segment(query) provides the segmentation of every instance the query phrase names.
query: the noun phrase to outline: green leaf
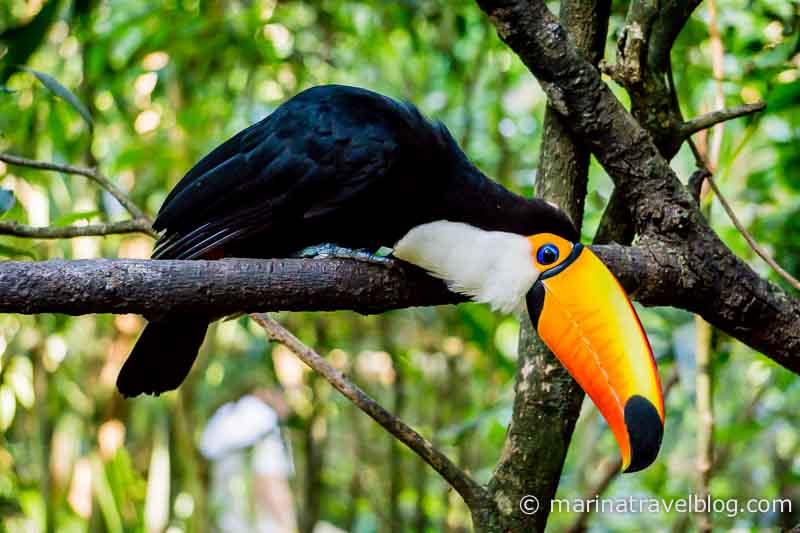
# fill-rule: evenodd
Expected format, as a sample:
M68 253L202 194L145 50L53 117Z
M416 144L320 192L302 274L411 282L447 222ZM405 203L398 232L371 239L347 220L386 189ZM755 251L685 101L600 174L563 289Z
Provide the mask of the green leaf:
M36 255L33 252L11 246L0 243L0 257L4 256L7 257L27 257L33 260L37 259Z
M2 494L4 495L0 495L0 519L20 514L23 511L18 501L15 497L8 495Z
M77 96L51 76L31 68L23 66L20 66L19 68L34 75L45 87L68 103L78 112L91 128L93 125L93 119L89 111L80 101Z
M6 431L13 421L16 410L16 398L12 388L8 384L0 385L0 431Z
M8 211L15 205L15 199L14 195L12 191L6 189L0 188L0 214L6 213Z
M11 361L5 373L6 382L13 390L19 404L29 410L33 405L35 401L35 394L33 386L33 368L30 359L16 355Z
M102 216L102 212L97 210L85 211L65 214L52 222L52 226L67 226L72 225L76 222L82 220L88 221L96 217Z
M34 17L25 23L15 26L7 27L0 33L0 37L6 48L3 60L4 65L0 70L0 82L5 83L15 69L14 65L21 65L26 63L30 57L39 47L49 33L49 29L59 15L61 2L57 0L52 1L44 2L42 7ZM6 1L3 5L10 5Z
M777 85L770 93L767 99L769 112L774 113L795 107L800 104L800 78L790 83Z

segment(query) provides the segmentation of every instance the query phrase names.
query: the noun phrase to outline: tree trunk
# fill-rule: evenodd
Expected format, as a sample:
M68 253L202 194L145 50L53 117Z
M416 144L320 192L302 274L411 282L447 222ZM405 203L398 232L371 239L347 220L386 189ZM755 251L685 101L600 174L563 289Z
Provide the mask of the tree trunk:
M473 515L476 529L487 531L544 531L547 522L551 501L557 489L574 426L579 414L584 393L562 365L536 335L526 313L522 313L514 407L512 419L503 453L489 486L490 498L494 507ZM536 185L536 195L555 203L568 213L579 230L582 222L590 155L587 149L575 142L555 112L548 108L545 117L541 157ZM561 0L561 20L580 48L595 64L601 59L605 43L610 6L609 0Z

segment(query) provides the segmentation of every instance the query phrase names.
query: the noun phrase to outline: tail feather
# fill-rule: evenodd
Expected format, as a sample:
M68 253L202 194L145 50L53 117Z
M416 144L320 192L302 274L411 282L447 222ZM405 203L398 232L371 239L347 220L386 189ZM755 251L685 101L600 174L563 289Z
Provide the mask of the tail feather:
M182 383L188 374L197 356L198 351L204 339L209 322L207 317L169 317L165 320L149 322L140 336L118 375L116 383L119 392L126 397L132 397L144 393L157 395L176 388Z

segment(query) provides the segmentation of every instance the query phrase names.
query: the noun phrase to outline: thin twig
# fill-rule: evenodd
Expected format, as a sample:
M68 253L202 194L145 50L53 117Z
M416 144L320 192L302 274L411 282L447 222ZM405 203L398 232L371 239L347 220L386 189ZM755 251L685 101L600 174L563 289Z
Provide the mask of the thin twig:
M613 481L619 476L622 468L622 459L618 457L606 463L606 467L601 478L586 494L589 500L604 494ZM588 506L583 511L579 513L571 525L566 531L569 533L580 533L586 531L589 518L592 516L593 507Z
M690 177L687 183L687 187L690 193L698 205L699 207L703 198L703 188L706 178L712 174L706 167L696 169ZM689 142L691 147L695 150L698 149L690 139ZM699 152L696 152L695 157L700 156Z
M720 123L758 112L766 108L766 102L760 101L755 103L745 104L731 108L726 108L711 112L705 114L694 118L686 122L680 126L680 133L685 138L697 132L714 126Z
M74 225L62 227L52 226L33 226L22 224L12 221L0 221L0 235L9 235L19 237L43 239L55 239L91 236L102 236L115 234L142 233L154 235L149 221L142 219L132 219L118 222L94 224L80 226Z
M742 409L737 409L737 414L734 419L734 423L730 424L730 427L740 427L752 421L755 417L756 409L764 396L771 389L769 382L766 382L758 388L748 404ZM719 448L715 454L713 460L713 465L714 469L718 470L724 467L730 459L734 450L734 445L739 441L735 440Z
M0 152L0 160L8 164L48 171L54 171L83 176L93 181L108 192L136 219L144 220L151 222L149 218L123 191L95 168L80 167L66 164L59 164L29 159ZM156 236L156 233L150 230L151 235Z
M780 266L755 240L752 236L744 227L725 198L720 191L714 179L710 175L706 179L729 217L734 225L757 255L759 255L771 268L793 286L796 290L800 291L800 281L794 277Z
M332 366L323 358L273 319L262 313L254 313L249 316L267 331L268 338L281 343L297 355L302 361L321 375L335 388L354 404L377 422L396 438L402 442L418 455L441 475L459 493L470 508L481 503L485 497L485 490L426 439L402 421L384 408Z
M704 169L708 172L703 176L719 200L729 218L754 252L766 262L771 268L794 288L800 291L800 282L793 276L785 270L759 245L748 231L744 227L739 220L728 201L722 194L712 176L711 170L703 155L691 137L687 137L687 141L694 156L698 168ZM743 141L734 153L734 160L745 144ZM746 135L746 141L750 136Z
M771 389L768 382L764 382L753 396L748 404L742 409L738 409L734 420L728 424L731 427L740 427L748 423L754 419L755 412L759 403L767 391ZM730 459L735 449L735 444L739 441L733 440L717 450L713 458L713 469L718 471L723 469ZM684 513L679 516L671 531L678 531L682 532L688 529L689 518L692 514Z
M772 269L792 286L796 289L800 291L800 281L785 270L772 258L764 248L760 246L739 220L729 203L718 187L714 179L702 154L692 139L688 137L687 141L695 158L697 166L702 169L707 169L703 177L719 200L723 208L733 224L756 254L764 260Z

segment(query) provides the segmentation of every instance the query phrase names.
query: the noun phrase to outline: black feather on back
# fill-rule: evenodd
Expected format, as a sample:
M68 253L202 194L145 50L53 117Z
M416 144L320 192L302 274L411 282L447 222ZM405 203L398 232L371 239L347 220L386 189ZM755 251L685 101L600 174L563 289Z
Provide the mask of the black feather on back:
M153 257L192 259L223 249L225 255L252 257L282 256L310 245L328 242L354 248L390 246L415 225L439 219L460 220L489 229L521 232L548 225L547 216L559 215L555 228L569 233L571 225L565 216L542 202L525 200L488 179L469 162L443 124L427 121L415 107L363 89L333 85L310 88L287 101L272 114L223 143L194 166L169 194L153 226L164 231Z

